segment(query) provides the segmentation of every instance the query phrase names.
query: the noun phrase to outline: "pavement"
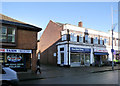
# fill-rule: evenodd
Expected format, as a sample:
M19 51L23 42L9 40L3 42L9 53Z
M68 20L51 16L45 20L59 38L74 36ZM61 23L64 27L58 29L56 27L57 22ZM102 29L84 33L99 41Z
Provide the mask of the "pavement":
M72 72L76 72L76 71L82 75L86 74L95 73L103 72L112 71L112 67L110 66L96 67L91 66L89 67L85 66L77 67L63 67L48 65L43 65L42 63L41 68L41 72L43 73L39 74L41 73L36 74L31 71L32 70L27 70L27 72L17 72L19 80L21 81L30 80L42 79L51 78L57 77L68 76L72 73L75 75L76 74ZM119 65L115 66L114 65L114 70L120 70L120 68L117 66ZM65 72L62 72L63 71Z

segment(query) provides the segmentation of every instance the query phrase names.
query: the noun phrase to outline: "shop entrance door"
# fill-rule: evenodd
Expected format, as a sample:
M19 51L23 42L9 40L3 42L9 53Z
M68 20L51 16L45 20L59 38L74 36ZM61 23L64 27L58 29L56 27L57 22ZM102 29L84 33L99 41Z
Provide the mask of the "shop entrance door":
M85 58L84 54L80 54L80 58L81 66L84 65L84 56Z
M86 66L90 66L90 53L85 53L85 64Z
M61 52L61 65L62 63L61 67L64 63L64 54L65 53Z

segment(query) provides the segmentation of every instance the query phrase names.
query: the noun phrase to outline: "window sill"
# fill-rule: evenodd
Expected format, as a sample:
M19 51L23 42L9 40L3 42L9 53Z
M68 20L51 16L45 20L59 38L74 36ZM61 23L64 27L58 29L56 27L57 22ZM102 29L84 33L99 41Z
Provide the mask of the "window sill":
M8 46L15 47L17 45L14 43L0 43L0 46Z

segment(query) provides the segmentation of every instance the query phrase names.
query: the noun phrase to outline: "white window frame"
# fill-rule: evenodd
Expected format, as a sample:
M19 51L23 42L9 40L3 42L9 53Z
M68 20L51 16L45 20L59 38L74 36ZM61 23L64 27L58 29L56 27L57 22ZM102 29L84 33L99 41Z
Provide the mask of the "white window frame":
M103 41L101 37L100 40L100 45L103 45Z
M98 37L94 37L94 44L98 44ZM96 40L96 38L97 38L97 39Z
M81 33L79 36L79 42L82 43L83 43L83 35Z
M65 34L63 35L62 36L62 41L68 40L67 39L67 35Z

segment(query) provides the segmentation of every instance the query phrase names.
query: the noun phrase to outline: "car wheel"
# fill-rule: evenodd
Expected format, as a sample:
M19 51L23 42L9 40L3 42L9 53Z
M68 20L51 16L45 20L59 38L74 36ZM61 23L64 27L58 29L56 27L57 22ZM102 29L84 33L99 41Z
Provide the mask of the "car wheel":
M2 85L3 86L11 86L13 85L7 82L3 82Z

